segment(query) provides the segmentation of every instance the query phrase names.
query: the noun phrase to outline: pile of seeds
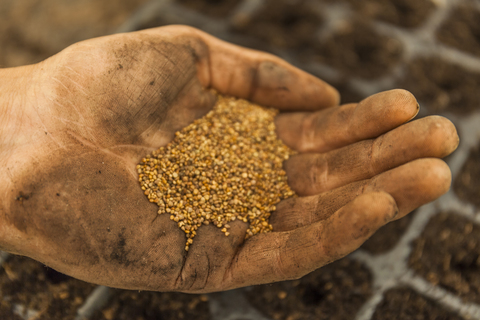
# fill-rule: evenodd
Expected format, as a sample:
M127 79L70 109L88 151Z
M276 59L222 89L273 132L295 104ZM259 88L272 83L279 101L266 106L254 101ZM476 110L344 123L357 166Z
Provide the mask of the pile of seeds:
M137 167L141 187L150 202L156 203L159 207L158 214L167 213L187 235L186 250L187 252L200 226L213 224L228 236L231 221L240 220L250 225L246 233L246 238L259 233L269 232L273 229L268 220L278 201L295 195L287 183L286 174L281 165L294 152L276 137L274 121L277 110L264 108L239 99L218 96L217 104L208 114L175 134L174 140L166 146L160 148L144 158Z

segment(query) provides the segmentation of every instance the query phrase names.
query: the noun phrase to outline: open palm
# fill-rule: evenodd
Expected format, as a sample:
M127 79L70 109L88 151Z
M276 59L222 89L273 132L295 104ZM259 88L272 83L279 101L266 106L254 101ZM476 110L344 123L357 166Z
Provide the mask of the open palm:
M452 152L459 142L455 129L446 118L430 117L408 122L419 110L414 97L406 91L396 90L377 94L357 104L338 106L338 94L330 86L270 55L230 45L192 28L172 26L133 33L116 35L77 43L38 65L2 70L0 99L6 109L0 121L1 204L0 209L0 247L7 251L32 257L62 272L83 280L120 288L166 291L203 292L225 290L243 286L297 278L355 250L379 227L438 197L449 189L451 172L440 158ZM275 231L243 240L248 224L237 221L231 223L230 237L226 237L213 226L201 226L188 253L184 250L185 235L167 215L157 216L157 207L147 200L139 186L135 166L142 157L173 139L174 133L208 112L215 104L215 96L206 88L281 109L276 121L278 135L285 143L300 152L285 163L290 186L301 196L280 202L270 219Z

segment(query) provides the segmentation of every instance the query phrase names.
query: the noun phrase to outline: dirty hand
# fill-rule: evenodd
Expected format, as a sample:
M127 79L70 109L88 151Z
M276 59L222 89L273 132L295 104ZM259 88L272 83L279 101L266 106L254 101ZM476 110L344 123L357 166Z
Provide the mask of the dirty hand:
M28 256L71 276L87 281L120 288L192 292L209 292L300 277L356 249L381 226L440 196L449 189L450 169L440 159L456 149L458 139L454 126L445 118L429 117L409 122L419 109L413 95L401 90L379 93L359 103L337 106L338 93L325 83L270 55L230 45L192 28L172 26L127 34L121 34L81 42L36 65L0 70L0 249ZM214 88L219 92L281 109L276 121L279 137L299 153L285 163L290 184L300 197L282 201L270 218L275 232L255 236L244 241L247 224L238 221L232 222L229 238L211 225L201 227L189 252L184 251L185 235L167 215L157 216L157 205L148 202L139 185L135 166L143 156L172 140L174 133L208 112L216 101L214 95L204 88Z

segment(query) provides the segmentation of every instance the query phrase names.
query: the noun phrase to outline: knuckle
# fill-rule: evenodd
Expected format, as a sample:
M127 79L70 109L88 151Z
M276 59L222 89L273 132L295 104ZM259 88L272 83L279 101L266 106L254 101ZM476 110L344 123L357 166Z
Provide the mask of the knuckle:
M453 123L449 120L443 117L439 116L431 116L428 120L426 131L426 135L430 141L430 145L438 147L436 149L435 156L443 157L450 153L457 147L458 143L458 135L455 127Z
M302 152L306 152L310 150L314 149L315 141L315 114L313 115L306 113L304 117L301 121L301 132L299 142L300 140L299 151Z
M376 175L380 169L381 168L383 168L383 164L379 162L379 157L378 155L380 151L384 141L384 137L383 135L374 140L369 141L367 145L367 157L366 159L368 164L367 167L367 172L369 177Z
M450 168L448 166L445 162L439 159L431 159L429 166L430 168L429 172L429 176L430 176L432 181L437 181L439 186L446 186L446 185L450 186L451 180L452 179L451 174Z
M312 185L316 192L320 192L326 189L328 184L329 172L329 164L324 154L315 155L315 159L311 170L309 179L310 181L310 185Z

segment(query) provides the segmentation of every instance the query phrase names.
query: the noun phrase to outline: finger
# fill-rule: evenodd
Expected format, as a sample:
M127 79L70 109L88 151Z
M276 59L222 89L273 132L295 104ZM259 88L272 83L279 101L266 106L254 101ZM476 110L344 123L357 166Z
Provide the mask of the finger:
M342 257L356 249L378 229L393 218L397 211L396 203L391 196L383 192L376 192L361 195L337 211L329 219L287 232L277 232L256 235L248 240L239 252L228 274L228 279L237 286L265 283L298 278L326 264Z
M400 218L417 208L436 199L448 191L451 183L451 173L449 167L440 159L420 159L408 163L367 180L360 181L314 196L293 198L282 201L277 206L277 210L272 214L270 221L275 231L291 230L327 219L337 210L361 194L376 191L386 192L392 196L397 204L399 212L396 218Z
M373 140L366 140L322 154L311 153L307 154L299 154L291 157L284 163L290 187L299 195L313 195L345 185L352 182L371 178L380 173L416 159L430 157L442 158L450 154L457 148L459 141L457 132L453 123L444 117L436 116L430 116L403 125Z
M277 135L290 147L301 152L326 152L361 140L374 138L412 119L418 112L419 106L414 96L409 91L397 89L376 94L369 97L357 104L349 104L312 113L303 112L299 113L280 113L276 119Z
M339 101L339 94L334 88L321 80L291 65L278 57L262 52L248 49L225 42L194 28L183 26L170 26L161 28L162 33L170 32L177 36L184 35L186 39L190 39L188 46L193 49L198 67L198 76L203 86L216 89L220 93L242 98L267 106L275 107L284 110L315 110L337 105ZM201 43L192 43L192 35L201 39Z

